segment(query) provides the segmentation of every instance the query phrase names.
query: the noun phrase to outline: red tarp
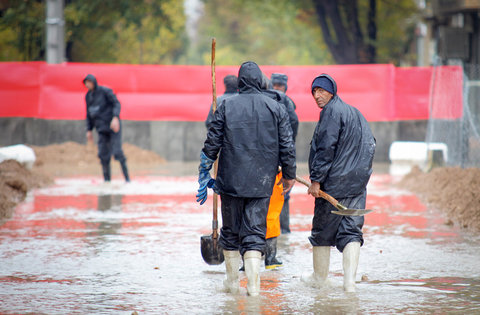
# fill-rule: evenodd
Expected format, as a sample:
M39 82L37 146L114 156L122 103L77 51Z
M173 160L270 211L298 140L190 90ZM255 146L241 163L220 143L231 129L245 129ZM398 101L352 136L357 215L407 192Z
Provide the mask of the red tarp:
M122 105L121 118L131 120L205 121L212 99L211 88L211 71L209 66L126 65L69 63L57 65L50 65L43 62L8 62L0 64L0 117L31 117L45 119L71 119L76 120L85 118L85 103L84 98L86 91L81 80L89 73L96 75L99 84L107 86L113 89ZM435 118L455 119L462 116L462 68L453 66L437 67L435 71L430 67L397 68L392 65L373 64L369 65L293 66L260 66L268 77L274 72L283 72L289 77L287 94L294 100L297 106L297 113L301 121L318 121L319 111L310 93L310 85L314 77L322 73L329 73L337 82L339 96L348 103L356 107L371 121L419 120L428 119L430 109ZM224 91L223 77L229 74L238 74L238 66L216 66L217 95L221 95Z

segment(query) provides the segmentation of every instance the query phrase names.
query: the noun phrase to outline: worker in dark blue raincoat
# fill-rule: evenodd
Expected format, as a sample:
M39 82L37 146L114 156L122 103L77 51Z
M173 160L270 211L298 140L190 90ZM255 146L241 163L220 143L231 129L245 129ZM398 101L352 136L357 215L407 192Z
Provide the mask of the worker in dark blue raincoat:
M254 296L259 294L260 286L259 271L262 255L265 251L266 218L270 199L279 164L283 168L283 177L282 182L285 191L291 190L296 174L295 151L288 115L283 106L269 97L262 94L261 88L262 80L262 72L256 63L250 61L242 64L239 70L238 80L239 94L223 100L216 111L201 153L201 162L199 168L199 182L200 186L197 201L203 204L207 197L207 187L214 188L221 196L222 226L220 234L220 243L224 250L227 278L224 282L225 288L231 292L237 292L239 287L238 277L241 254L244 258L245 270L247 278L247 293ZM219 154L218 174L215 182L210 176L209 171Z
M225 99L238 94L238 80L237 76L233 75L228 75L226 76L225 76L223 81L224 81L225 90L224 94L223 94L217 98L217 104L219 104ZM213 120L213 109L211 105L209 112L209 113L205 122L207 128L208 130Z
M121 168L125 179L128 183L130 180L126 162L126 158L122 149L120 113L120 104L116 96L110 88L98 85L96 79L92 74L88 74L83 81L88 90L85 97L86 105L87 119L86 117L87 130L86 136L88 141L93 141L92 129L96 129L98 134L98 156L101 163L105 182L110 182L111 178L111 171L110 162L112 156L120 162Z
M354 209L365 209L367 193L366 187L372 172L372 164L375 151L376 141L366 120L359 110L345 103L337 94L337 85L333 78L326 74L322 74L314 79L311 89L312 94L318 106L322 111L312 139L309 158L309 168L311 185L307 192L315 197L315 207L311 235L309 239L313 247L313 256L314 274L301 279L315 285L324 285L327 281L330 257L330 247L334 246L343 253L344 287L345 292L355 292L355 280L360 248L363 243L363 236L362 229L364 222L364 216L344 216L332 214L331 210L337 210L329 202L319 196L320 189L337 199L344 206Z
M283 97L282 103L286 106L290 119L291 126L292 128L294 141L295 141L298 133L299 122L297 114L295 112L296 106L292 99L286 94L288 87L288 75L281 73L272 73L271 78L271 83L274 90L278 91L283 94L282 99ZM289 206L290 192L285 195L282 211L280 215L280 223L282 235L283 234L291 233L289 225Z

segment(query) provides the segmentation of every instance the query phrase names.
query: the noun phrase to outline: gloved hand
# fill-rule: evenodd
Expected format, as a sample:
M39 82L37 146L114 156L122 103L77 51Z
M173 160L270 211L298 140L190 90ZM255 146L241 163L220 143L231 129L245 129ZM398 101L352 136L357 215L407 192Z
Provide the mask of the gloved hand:
M207 191L207 187L211 188L215 185L215 180L211 178L209 171L212 167L214 161L205 155L202 150L200 155L199 176L198 181L199 185L198 194L196 195L198 203L199 201L201 206L207 199L208 194Z

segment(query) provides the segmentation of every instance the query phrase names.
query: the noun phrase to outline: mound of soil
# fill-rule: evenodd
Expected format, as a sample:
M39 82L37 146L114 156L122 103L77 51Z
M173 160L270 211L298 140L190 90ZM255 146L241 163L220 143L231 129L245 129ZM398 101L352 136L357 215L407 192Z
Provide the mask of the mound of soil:
M398 183L399 187L410 190L418 195L422 201L432 205L438 209L445 212L452 223L471 231L480 232L480 168L468 168L464 169L455 167L443 167L435 168L427 173L422 172L419 168L415 168Z
M49 177L30 171L18 162L14 160L7 160L0 163L0 223L11 217L12 211L15 205L24 200L29 190L35 188L43 187L53 183L53 180Z
M56 144L45 146L30 146L34 149L36 156L36 160L34 165L34 169L45 174L52 176L92 175L101 175L101 168L97 154L97 146L92 143L86 145L74 142L66 142L61 144ZM154 152L142 149L134 145L127 143L123 143L122 146L124 153L127 158L127 164L130 170L134 170L139 167L162 164L166 163L165 159ZM118 173L118 167L112 161L112 174Z
M101 176L101 168L97 154L97 148L94 144L84 145L74 142L68 142L60 144L56 144L45 146L32 146L36 156L36 160L32 172L16 161L12 160L8 160L0 163L0 224L6 219L11 217L13 209L17 204L25 199L27 193L30 189L43 187L53 183L53 178L59 176L86 175L96 175ZM156 153L146 150L140 148L131 144L124 143L123 148L124 152L127 157L127 163L130 170L148 169L154 166L167 163L164 159ZM117 174L121 171L119 165L112 166L112 174Z

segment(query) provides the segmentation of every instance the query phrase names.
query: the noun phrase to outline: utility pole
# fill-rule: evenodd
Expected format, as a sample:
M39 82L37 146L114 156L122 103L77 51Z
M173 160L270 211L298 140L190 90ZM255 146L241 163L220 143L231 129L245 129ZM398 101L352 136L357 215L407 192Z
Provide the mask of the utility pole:
M64 0L46 0L46 21L45 19L46 26L46 60L48 64L56 64L61 63L65 61L65 54L64 31L65 22L64 19Z

